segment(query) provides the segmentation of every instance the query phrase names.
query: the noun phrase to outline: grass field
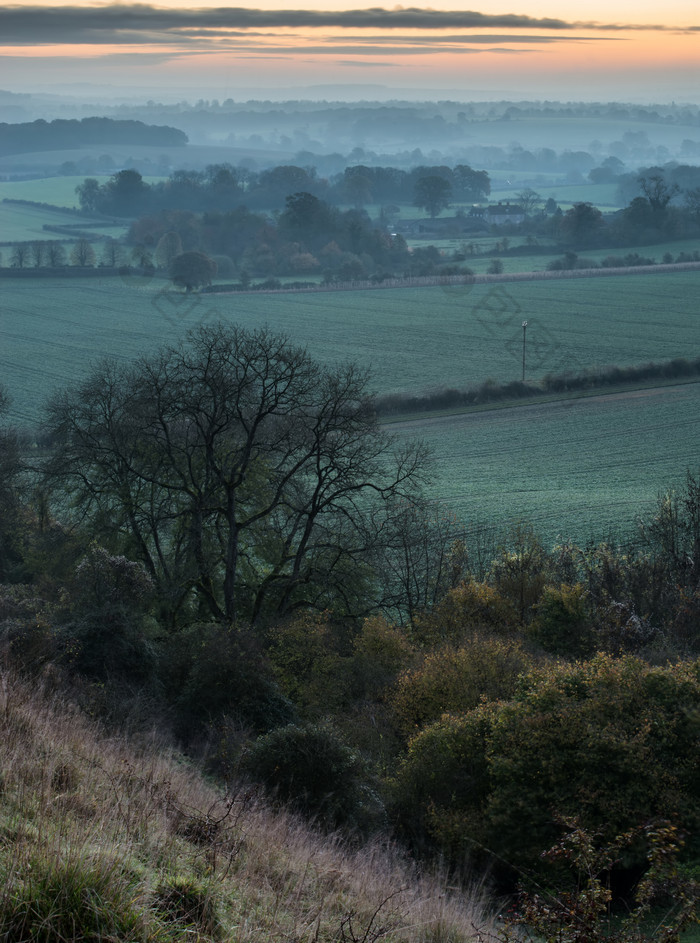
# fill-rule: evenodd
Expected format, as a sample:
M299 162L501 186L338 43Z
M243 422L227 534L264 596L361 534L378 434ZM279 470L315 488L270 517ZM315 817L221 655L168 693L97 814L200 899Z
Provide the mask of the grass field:
M202 321L232 320L251 328L265 324L307 346L318 358L332 362L351 359L372 368L376 392L425 391L444 386L468 387L489 378L504 381L521 377L523 319L528 319L526 361L528 378L614 363L634 364L700 354L700 313L697 308L700 271L615 277L507 283L449 288L413 288L325 293L198 295L188 297L170 290L167 281L124 277L85 279L6 279L0 282L0 359L3 381L15 398L17 418L35 422L43 397L53 388L81 375L92 359L109 354L130 358Z
M502 527L519 520L530 520L547 545L572 537L583 543L633 531L638 517L652 508L658 492L682 483L686 468L700 470L700 382L677 386L576 399L395 424L401 436L420 437L434 449L436 478L433 494L455 512L469 533L495 522Z
M314 356L329 363L352 359L372 369L375 392L420 392L445 386L467 387L488 379L520 379L522 367L522 320L527 320L527 378L609 364L634 364L700 354L700 313L697 308L700 271L618 277L505 283L453 289L425 288L326 293L205 295L188 297L169 290L166 282L135 278L1 280L0 375L14 401L12 419L33 426L40 418L42 402L52 391L80 378L94 360L107 355L129 360L203 322L231 320L250 328L266 325L308 348ZM567 525L574 536L604 535L618 523L626 524L665 486L699 464L700 384L691 384L673 392L667 388L654 396L603 397L557 404L539 404L400 425L401 434L418 432L436 447L439 474L435 490L469 522L529 517L551 539Z
M433 244L443 254L445 262L450 262L455 252L465 255L464 264L477 274L485 274L494 258L501 259L504 273L537 272L546 271L550 261L563 257L564 251L562 246L544 238L538 239L538 245L546 250L537 253L512 255L499 249L502 237L492 234L465 237L408 239L410 247L426 247ZM665 253L669 253L674 261L681 253L691 254L700 250L700 239L689 239L657 244L632 247L584 249L577 253L582 261L589 260L599 264L609 256L624 257L633 251L660 264ZM526 245L526 238L521 236L506 236L509 249ZM475 255L470 254L470 246L474 248Z
M0 200L9 199L18 199L50 204L60 207L79 207L79 202L75 190L76 186L83 183L87 176L95 177L102 183L106 182L111 175L82 174L75 176L58 176L28 180L8 181L0 181ZM144 176L144 181L149 184L160 181L166 178L155 176Z
M576 184L567 183L565 175L561 175L561 182L549 183L549 178L557 175L545 174L545 182L539 183L535 181L530 185L541 197L544 202L552 196L564 211L576 202L589 202L604 210L621 206L617 194L617 183L605 184L582 183ZM489 198L491 203L499 201L517 203L517 194L526 189L525 185L516 186L506 185L506 181L502 179L492 179L492 190Z
M58 226L80 226L81 217L61 210L44 207L0 202L0 242L21 242L39 240L66 239L70 237L45 230L43 225ZM123 236L126 231L127 223L122 226L113 226L107 224L94 229L95 234L111 235L115 238ZM6 259L4 265L8 264Z

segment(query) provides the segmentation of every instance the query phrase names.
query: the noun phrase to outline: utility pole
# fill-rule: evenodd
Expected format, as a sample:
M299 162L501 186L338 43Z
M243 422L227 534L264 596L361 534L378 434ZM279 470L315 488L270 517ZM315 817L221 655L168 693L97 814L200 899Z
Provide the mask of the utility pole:
M525 379L526 355L526 332L528 324L527 320L522 322L523 334L523 340L522 363L522 380L524 383Z

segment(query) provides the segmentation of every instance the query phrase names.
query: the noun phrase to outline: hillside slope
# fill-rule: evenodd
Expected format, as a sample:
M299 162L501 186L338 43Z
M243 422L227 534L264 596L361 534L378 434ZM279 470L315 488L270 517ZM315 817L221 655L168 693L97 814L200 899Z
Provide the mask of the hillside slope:
M376 845L352 850L336 839L319 836L288 814L271 812L246 788L217 789L180 758L152 742L135 743L101 732L50 683L38 691L8 672L0 675L0 940L64 943L68 941L110 941L166 943L177 941L368 941L380 939L417 943L474 939L477 927L488 931L488 919L480 895L452 897L439 881L417 875L390 850Z

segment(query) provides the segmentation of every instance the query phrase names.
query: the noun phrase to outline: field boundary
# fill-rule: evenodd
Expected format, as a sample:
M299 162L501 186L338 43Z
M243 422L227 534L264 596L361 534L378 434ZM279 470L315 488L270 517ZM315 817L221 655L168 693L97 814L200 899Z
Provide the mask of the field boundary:
M699 377L673 378L651 382L633 382L611 386L602 386L589 389L537 394L531 396L500 400L495 402L485 403L434 410L427 409L403 414L379 415L379 420L382 425L389 426L418 421L426 421L460 415L538 405L544 405L571 400L607 396L618 396L633 392L677 387L700 383L700 376Z
M700 270L700 262L682 262L678 263L656 263L652 265L622 267L533 271L529 272L490 274L415 276L404 278L388 278L381 280L367 280L299 287L251 288L243 289L230 286L215 286L204 293L210 294L239 295L267 293L273 294L335 292L344 291L386 290L399 288L446 287L462 287L485 284L524 281L604 277L644 274L659 274Z

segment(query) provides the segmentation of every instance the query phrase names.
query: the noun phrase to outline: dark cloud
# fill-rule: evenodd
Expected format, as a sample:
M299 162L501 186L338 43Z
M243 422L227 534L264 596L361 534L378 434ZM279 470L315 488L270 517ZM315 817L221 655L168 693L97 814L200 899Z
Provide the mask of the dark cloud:
M451 44L458 45L487 45L503 43L514 44L544 44L580 42L599 42L603 41L616 42L625 41L623 37L575 36L550 36L522 34L478 34L468 35L460 34L416 37L410 36L383 35L374 37L352 36L343 36L344 41L361 43L366 46L376 44L385 46L426 44L433 45Z
M569 21L553 18L538 18L516 14L491 15L472 11L444 11L414 8L348 10L344 11L270 10L242 8L170 9L140 4L122 4L96 7L64 6L0 6L0 45L34 45L64 43L120 43L157 36L177 41L181 30L204 29L225 34L231 30L294 28L335 28L387 30L412 28L425 31L448 29L530 29L561 31L584 28L591 31L644 30L665 30L664 26L608 24Z

